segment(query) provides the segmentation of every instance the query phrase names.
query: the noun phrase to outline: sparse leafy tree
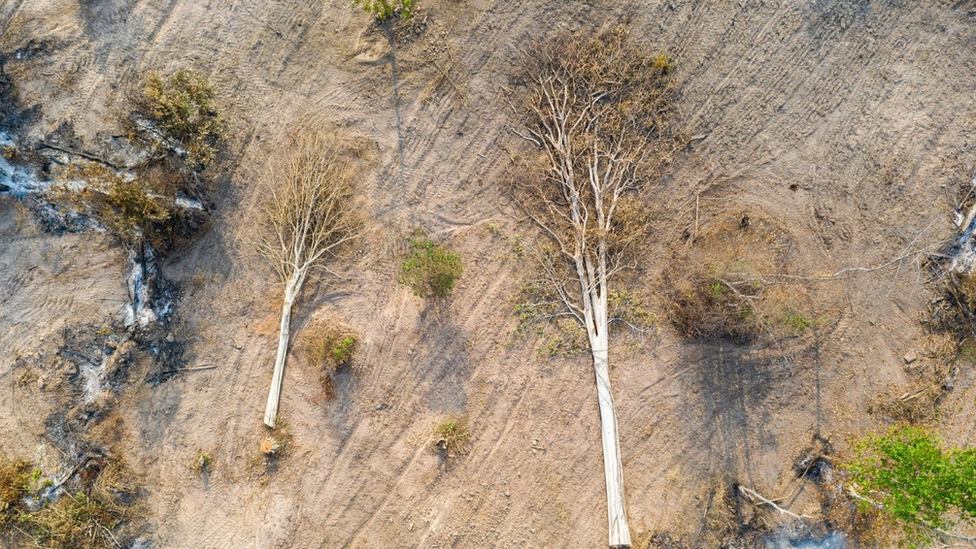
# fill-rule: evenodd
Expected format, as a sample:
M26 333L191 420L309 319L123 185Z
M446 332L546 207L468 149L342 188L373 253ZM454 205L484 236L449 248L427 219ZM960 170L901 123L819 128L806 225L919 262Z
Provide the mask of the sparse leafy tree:
M277 355L264 421L270 428L275 426L289 340L292 307L309 275L324 268L326 262L344 244L358 236L360 224L356 211L353 183L355 172L353 165L344 158L344 150L335 138L318 131L297 136L291 154L280 164L272 165L270 176L269 198L264 218L265 230L258 247L277 272L284 287L284 295Z
M869 436L854 445L855 458L844 467L852 473L851 493L855 495L860 505L867 508L876 507L903 522L907 541L912 544L926 544L956 525L953 516L970 523L976 520L976 448L945 450L935 434L921 427L896 426L883 433Z
M609 546L630 547L616 414L610 384L608 357L611 285L615 274L627 267L635 233L621 229L619 214L629 196L633 196L672 149L661 145L667 136L668 78L672 65L628 43L625 30L614 27L585 40L565 33L535 48L521 79L525 86L521 104L515 105L525 126L516 132L533 145L535 153L515 180L515 199L551 240L552 253L543 255L546 278L558 298L559 314L577 321L586 331L594 365L601 419L609 525Z

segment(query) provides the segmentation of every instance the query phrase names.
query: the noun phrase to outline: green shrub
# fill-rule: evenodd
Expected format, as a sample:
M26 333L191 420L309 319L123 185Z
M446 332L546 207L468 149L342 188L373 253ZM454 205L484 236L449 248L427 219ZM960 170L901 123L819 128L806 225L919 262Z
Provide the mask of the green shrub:
M793 312L789 312L783 316L783 323L795 333L799 334L804 332L809 328L815 325L814 321L808 317L800 313Z
M212 456L207 452L199 450L195 459L191 464L191 469L200 474L207 474L210 472L212 465Z
M883 434L871 435L854 444L855 457L843 467L852 473L852 485L862 498L856 501L866 512L879 505L882 511L902 522L907 541L912 544L924 544L931 540L933 528L948 530L954 526L954 517L970 522L976 519L976 449L956 449L944 450L937 435L923 428L902 425L893 427Z
M215 103L215 88L205 77L190 70L181 70L164 80L156 71L149 74L139 105L153 121L157 128L168 138L179 142L186 150L191 162L205 165L213 160L224 131Z
M348 336L343 338L332 346L331 352L333 363L338 366L346 363L351 359L356 342L355 336Z
M459 254L435 243L427 237L418 235L409 239L411 251L403 261L400 267L398 282L411 288L414 294L423 298L431 297L444 299L449 297L463 271L463 265Z
M353 5L361 8L369 14L373 16L379 21L383 21L398 15L403 19L409 19L413 16L414 0L352 0Z

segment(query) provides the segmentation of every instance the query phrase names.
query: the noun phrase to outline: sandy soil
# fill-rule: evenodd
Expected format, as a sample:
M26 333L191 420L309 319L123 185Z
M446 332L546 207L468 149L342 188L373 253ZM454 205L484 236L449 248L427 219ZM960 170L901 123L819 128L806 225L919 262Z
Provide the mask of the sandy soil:
M598 547L605 543L606 517L595 389L588 359L540 359L529 342L511 342L511 301L526 267L512 256L509 238L533 233L505 197L502 175L512 146L506 97L510 69L527 43L560 29L624 21L647 47L671 52L679 65L680 110L692 144L662 176L656 194L661 259L685 247L682 231L735 211L770 220L786 233L794 272L812 275L884 263L914 246L935 248L953 232L951 208L976 162L971 134L976 118L976 2L807 2L647 1L628 9L616 3L520 0L423 3L425 26L391 44L344 1L280 0L8 0L0 5L0 48L24 106L41 105L21 137L35 141L69 120L81 143L93 150L111 134L126 91L148 70L200 69L216 83L230 124L229 173L214 228L190 251L164 265L165 275L185 288L178 314L188 328L191 365L217 365L216 370L187 373L155 387L133 378L117 403L128 461L146 481L151 536L159 548ZM705 546L703 527L716 485L733 480L775 497L797 492L796 512L817 511L811 487L798 487L792 463L818 434L843 450L846 438L886 421L866 411L883 394L903 394L910 381L903 358L923 333L918 321L934 294L911 261L855 276L810 283L804 292L818 323L811 334L769 349L685 343L664 322L644 353L619 348L612 359L630 514L636 547L646 547L653 532L665 532L691 546ZM287 371L281 409L294 439L290 454L271 477L254 464L273 359L278 301L268 273L242 243L259 200L256 184L289 128L306 115L319 117L375 143L376 167L362 183L376 223L357 251L301 302L295 320L297 331L317 316L337 317L363 334L364 346L354 369L338 375L335 398L326 398L317 369L296 357ZM52 391L18 385L22 357L49 343L67 324L100 323L118 313L125 298L123 253L101 235L47 235L9 199L0 201L0 349L2 449L57 462L43 441L44 417L56 406ZM467 269L449 310L437 318L395 281L396 258L409 231L420 226L462 250ZM962 371L940 421L950 442L973 441L972 367ZM448 415L464 416L474 437L468 455L444 464L431 449L433 425ZM188 467L200 449L214 455L215 467L206 485ZM655 296L664 296L656 263L646 285Z

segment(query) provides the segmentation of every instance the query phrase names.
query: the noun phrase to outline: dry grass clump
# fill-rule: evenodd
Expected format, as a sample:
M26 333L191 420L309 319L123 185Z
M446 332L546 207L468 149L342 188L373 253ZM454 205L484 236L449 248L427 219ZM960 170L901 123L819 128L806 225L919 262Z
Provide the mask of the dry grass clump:
M328 321L321 321L310 326L304 330L298 344L299 349L311 363L322 366L328 373L351 364L354 358L358 345L358 336L347 328Z
M669 296L669 318L680 334L689 339L700 340L725 339L743 343L765 336L776 338L804 334L817 322L803 310L808 300L805 289L778 276L789 272L793 245L788 236L769 221L740 213L733 213L720 218L691 240L689 248L673 262L673 267L665 273L666 285L671 288Z
M469 430L459 419L453 418L448 418L437 425L434 430L435 438L435 446L448 457L461 455L465 453L467 445L471 438Z
M956 282L955 286L959 289L957 297L961 303L963 303L970 312L976 310L976 274L970 273L956 274Z
M22 500L28 493L30 489L32 466L29 462L19 459L12 459L3 454L0 458L0 531L6 528L11 522L16 520L17 515L22 509Z
M80 491L71 494L66 494L37 512L28 515L26 522L33 537L41 546L50 549L105 549L118 547L118 543L112 532L120 525L124 517L124 507L118 505L115 501L99 499Z
M131 474L120 462L96 459L85 462L78 470L77 480L70 481L61 489L51 480L41 481L41 471L34 470L27 461L4 458L0 462L0 505L4 506L0 518L0 531L5 533L20 546L34 546L49 549L116 549L131 535L129 526L139 507L137 503L138 490ZM36 496L34 505L29 507L22 502L29 496Z
M355 356L359 346L359 338L351 329L327 319L317 321L303 330L296 346L299 353L312 365L319 369L318 374L324 398L329 399L334 397L335 393L333 377L339 369L351 366L355 360Z

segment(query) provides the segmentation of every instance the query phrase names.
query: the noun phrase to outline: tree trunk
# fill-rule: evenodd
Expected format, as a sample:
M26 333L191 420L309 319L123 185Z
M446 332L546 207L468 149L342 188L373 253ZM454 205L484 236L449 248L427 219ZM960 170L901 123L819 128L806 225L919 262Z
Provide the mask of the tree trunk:
M611 549L631 548L631 541L627 518L623 479L622 463L615 407L610 385L608 357L608 339L605 325L591 342L600 412L609 527L609 545Z
M279 400L283 382L283 377L290 336L290 320L292 307L299 288L297 271L286 286L284 303L283 303L278 346L275 366L264 418L264 423L271 428L275 428L279 404Z

